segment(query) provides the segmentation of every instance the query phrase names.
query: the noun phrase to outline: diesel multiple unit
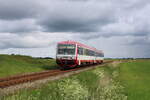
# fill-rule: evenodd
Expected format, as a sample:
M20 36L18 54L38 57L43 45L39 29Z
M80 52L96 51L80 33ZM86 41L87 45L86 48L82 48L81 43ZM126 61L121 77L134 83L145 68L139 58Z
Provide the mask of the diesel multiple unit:
M97 50L97 49L83 44L78 42L72 41L62 41L57 44L56 59L57 64L59 65L63 68L67 68L79 66L83 65L98 64L102 63L103 61L104 55L103 51L99 50Z

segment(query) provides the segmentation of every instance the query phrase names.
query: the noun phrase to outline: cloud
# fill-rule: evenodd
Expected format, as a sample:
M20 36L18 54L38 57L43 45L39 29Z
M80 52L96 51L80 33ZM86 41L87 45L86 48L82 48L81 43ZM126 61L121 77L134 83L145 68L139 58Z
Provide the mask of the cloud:
M64 1L56 1L49 5L50 6L48 10L43 13L42 14L39 19L39 24L46 30L44 31L55 32L96 32L98 31L100 26L110 23L114 21L115 21L115 16L113 16L114 11L113 7L114 6L109 3L103 3L91 2L75 1L77 2L68 1L62 2Z
M15 0L13 0L9 2L9 3L5 1L0 1L0 12L1 26L3 26L0 30L0 32L8 32L12 33L25 32L30 32L38 30L40 26L40 31L53 32L82 32L80 33L87 32L96 32L100 30L98 29L102 26L115 21L115 17L113 14L115 13L115 9L111 3L107 2L98 2L94 0L95 1L85 1L81 0L75 1L62 0L64 1L57 0L53 0L42 2L39 0L32 0L34 1L26 0L21 1Z
M121 16L117 19L119 20L114 23L111 23L102 27L102 30L100 30L104 33L111 34L115 33L113 34L124 35L145 35L149 34L150 30L150 21L148 20L150 15L148 12L149 12L150 6L150 5L147 5L147 6L141 9L137 9L137 10L133 12L134 11L129 12L125 17L126 12L124 15L119 15Z
M0 27L0 32L5 32L14 33L39 31L44 32L54 32L79 33L83 34L86 33L94 33L94 36L102 36L125 35L139 35L148 34L150 31L149 26L149 16L150 16L149 12L150 6L147 0L133 0L135 1L127 0L120 1L118 0L114 0L110 1L104 0L98 1L100 0L45 0L45 3L40 0L25 0L21 1L17 0L13 0L9 1L9 4L6 0L4 1L0 1L0 19L1 19L0 23L1 29Z
M150 35L146 36L131 36L133 37L129 36L124 37L128 39L128 41L125 41L127 42L123 44L128 45L134 46L132 45L136 46L140 46L144 45L149 47L150 43Z
M21 0L23 1L17 0L1 0L0 3L0 19L7 20L18 20L26 18L30 18L36 16L37 13L40 7L40 6L37 1L36 3L35 0Z
M0 36L0 49L15 48L37 48L48 47L52 45L56 44L56 42L61 41L68 39L72 39L71 38L73 39L72 35L63 33L61 33L61 35L58 33L52 33L54 34L49 33L45 34L38 32L34 33L31 33L19 35L21 34L2 33L4 34L1 33Z
M35 24L35 20L33 19L24 19L20 20L14 20L10 21L4 20L0 20L0 33L4 33L4 32L8 33L6 32L11 33L18 34L26 32L27 33L28 32L37 31L41 31L41 27L40 26Z
M150 57L150 52L149 54L150 46L149 48L150 42L150 35L149 37L143 36L144 37L138 36L123 36L125 37L119 36L114 36L112 37L104 37L94 38L90 40L89 39L85 40L85 44L86 44L96 47L96 48L104 51L105 57L114 57L112 58L119 57Z
M53 53L55 52L55 46L58 41L67 40L73 40L81 42L95 47L99 49L104 49L106 57L150 57L148 53L150 49L149 45L150 43L150 22L149 18L150 16L149 12L150 8L150 2L147 0L85 0L44 0L46 1L38 0L6 0L2 1L2 0L0 2L0 52L3 53L20 52L20 50L22 54L38 55L43 56L47 49L47 53L51 48ZM43 53L38 52L39 49L43 51Z

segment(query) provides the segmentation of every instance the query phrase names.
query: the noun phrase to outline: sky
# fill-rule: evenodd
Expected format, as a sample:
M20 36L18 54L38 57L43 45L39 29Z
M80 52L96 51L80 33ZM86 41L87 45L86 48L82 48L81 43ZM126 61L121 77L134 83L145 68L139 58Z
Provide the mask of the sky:
M105 57L150 57L150 12L150 0L0 0L0 54L14 54L29 55L35 57L56 57L56 46L57 42L69 40L77 41L104 51Z

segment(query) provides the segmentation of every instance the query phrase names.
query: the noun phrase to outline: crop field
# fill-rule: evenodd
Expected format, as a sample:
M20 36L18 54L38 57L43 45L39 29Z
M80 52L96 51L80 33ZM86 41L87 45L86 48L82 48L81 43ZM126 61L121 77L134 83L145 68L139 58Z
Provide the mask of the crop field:
M12 55L0 55L0 77L2 77L18 74L33 72L37 72L49 69L53 69L56 68L57 64L56 66L55 60L51 59L43 59L33 58L28 56Z
M149 100L150 98L150 77L149 79L150 73L150 60L119 60L115 60L115 62L110 64L104 65L88 71L82 72L79 74L67 77L60 80L54 81L52 81L39 87L30 89L23 89L19 91L18 91L14 94L2 97L1 99L4 100ZM40 66L38 67L43 69L44 68Z

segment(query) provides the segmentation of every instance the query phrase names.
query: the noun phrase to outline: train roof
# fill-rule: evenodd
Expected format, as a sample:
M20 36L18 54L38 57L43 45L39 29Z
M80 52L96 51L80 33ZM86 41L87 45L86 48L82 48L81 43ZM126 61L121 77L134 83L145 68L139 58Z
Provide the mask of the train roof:
M76 44L82 47L95 51L100 53L104 53L103 52L102 50L99 50L93 47L88 46L84 44L74 41L71 41L70 40L66 41L58 42L58 44Z

